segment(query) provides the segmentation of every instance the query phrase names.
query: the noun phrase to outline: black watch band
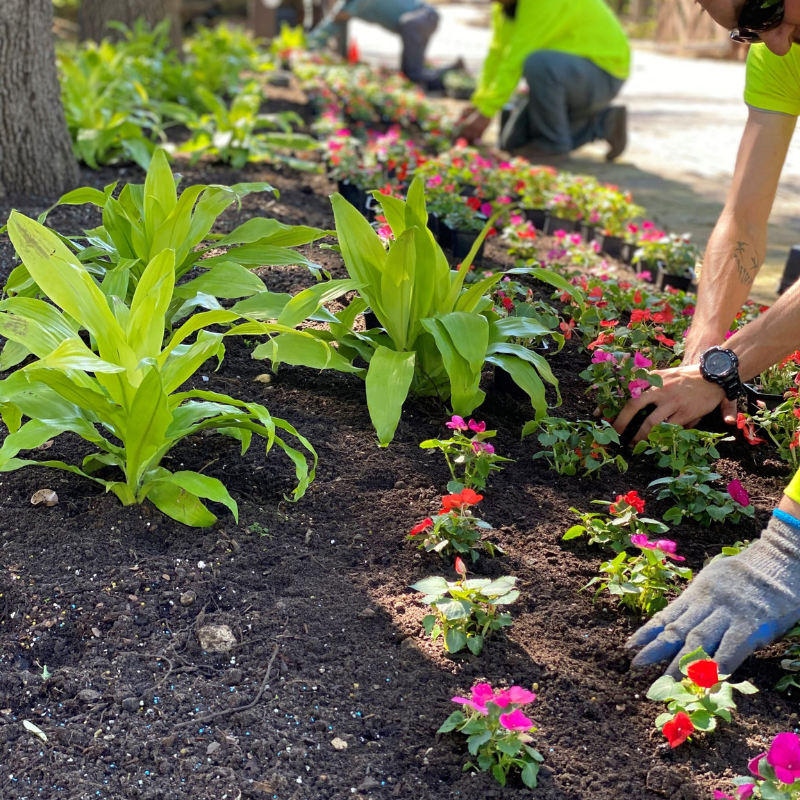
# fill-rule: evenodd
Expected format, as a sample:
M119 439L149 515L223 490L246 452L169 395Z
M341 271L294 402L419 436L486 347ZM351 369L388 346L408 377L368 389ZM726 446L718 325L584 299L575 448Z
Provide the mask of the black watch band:
M720 347L712 347L701 354L700 367L701 374L704 379L720 386L725 392L727 399L732 401L746 393L739 374L739 359L732 350ZM709 355L716 352L721 352L726 354L730 361L730 367L723 374L719 374L709 369L706 362Z

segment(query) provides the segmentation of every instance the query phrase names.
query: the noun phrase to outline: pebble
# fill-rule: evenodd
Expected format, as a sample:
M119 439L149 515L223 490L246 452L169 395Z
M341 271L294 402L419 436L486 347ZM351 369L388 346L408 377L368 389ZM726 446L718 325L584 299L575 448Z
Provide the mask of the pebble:
M407 486L406 482L402 480L398 480L394 485L395 490L396 489L405 489L408 487Z
M235 636L229 626L215 623L210 623L197 630L196 635L202 649L207 652L212 653L220 653L229 652L237 643Z
M181 594L180 599L180 604L185 607L192 605L196 599L196 595L194 591L188 591Z
M223 675L222 679L224 684L230 686L234 686L240 684L243 679L243 671L238 668L229 668Z
M97 702L102 697L101 693L93 689L86 688L80 691L77 695L77 699L85 703L90 703Z
M221 744L218 742L211 742L208 746L206 752L206 756L210 756L217 752L217 751L221 749Z
M363 610L357 615L360 618L369 618L374 617L376 613L374 609L370 607L368 607Z
M342 751L347 750L348 746L347 742L340 738L336 737L330 742L333 748L338 751Z
M139 710L140 706L138 699L132 697L128 697L123 700L121 704L124 710L130 713L135 713Z

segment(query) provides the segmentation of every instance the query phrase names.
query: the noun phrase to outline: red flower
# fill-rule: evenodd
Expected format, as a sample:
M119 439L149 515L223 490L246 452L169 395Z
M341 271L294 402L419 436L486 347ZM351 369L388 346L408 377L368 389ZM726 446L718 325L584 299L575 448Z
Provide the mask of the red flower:
M564 334L565 339L570 340L572 337L572 332L576 325L575 319L571 319L568 323L562 321L559 326Z
M434 525L432 518L427 518L421 522L413 528L410 532L409 536L415 536L421 533Z
M458 555L455 559L455 563L454 567L456 572L463 577L467 575L467 569L462 559Z
M698 686L705 689L710 689L716 685L719 681L719 677L717 663L709 659L694 662L687 667L687 674L690 680Z
M765 440L756 435L754 423L748 419L741 411L737 416L737 426L742 432L747 442L754 446L765 442Z
M591 351L597 347L612 343L615 337L613 332L607 333L602 333L592 342L586 348Z
M596 286L592 288L588 294L589 297L593 298L597 298L599 299L603 297L603 290L601 286Z
M662 732L666 737L671 748L675 748L687 740L694 730L694 726L690 718L686 713L681 711L679 712L663 726Z
M467 206L472 210L476 212L480 210L481 204L481 200L474 196L467 199Z
M651 317L650 309L634 309L631 314L631 324L650 321Z
M471 489L465 488L461 493L453 494L443 497L442 504L446 511L455 510L461 510L469 506L474 505L482 500L483 496L478 494Z
M618 495L616 498L615 503L611 505L609 509L612 514L616 514L619 513L619 504L623 502L627 503L627 505L635 509L638 513L642 513L645 507L645 503L644 499L640 498L636 490L631 490L625 495Z
M603 320L600 322L600 326L606 328L615 328L618 324L618 320Z
M642 303L643 299L641 291L638 288L634 294L633 299L634 304L638 305L638 304Z
M653 314L652 319L657 323L671 323L674 319L674 311L670 305L666 304L662 311L656 312Z
M514 303L512 299L508 297L504 297L502 300L502 304L504 308L508 311L514 310Z
M675 340L669 338L662 334L657 334L654 338L659 342L668 347L672 347L676 344Z

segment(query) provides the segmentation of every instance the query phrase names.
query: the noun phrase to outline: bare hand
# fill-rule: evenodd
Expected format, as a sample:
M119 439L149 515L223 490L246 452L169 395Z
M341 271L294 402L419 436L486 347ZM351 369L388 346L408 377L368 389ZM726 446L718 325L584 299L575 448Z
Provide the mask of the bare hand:
M644 391L640 397L630 400L619 414L612 427L621 435L631 421L639 411L650 405L656 406L655 410L650 414L640 428L633 440L634 444L647 438L653 427L665 421L686 427L690 426L720 405L725 398L724 390L719 386L703 379L698 365L690 365L655 372L663 381L663 388L652 387ZM735 423L735 411L732 419Z
M480 138L491 123L491 118L487 117L476 110L463 121L459 135L471 143Z

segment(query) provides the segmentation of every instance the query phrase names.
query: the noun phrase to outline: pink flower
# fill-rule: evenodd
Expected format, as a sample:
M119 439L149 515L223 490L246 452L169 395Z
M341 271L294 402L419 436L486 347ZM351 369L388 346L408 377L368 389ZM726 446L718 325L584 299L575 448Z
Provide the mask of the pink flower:
M472 448L476 455L480 455L484 454L488 455L492 455L495 453L495 449L492 445L480 442L472 442Z
M472 419L469 422L469 429L476 433L484 433L487 427L485 422L477 422Z
M726 794L718 790L714 790L714 800L736 800L731 796Z
M567 237L567 233L564 229L560 229L555 231L553 235L557 239L564 239Z
M647 270L644 270L639 273L640 280L649 281L652 279L652 275L651 271Z
M492 205L489 203L483 203L480 207L480 211L484 216L489 217L492 215L493 211Z
M347 128L342 128L335 131L334 135L341 137L347 137L351 136L351 131Z
M512 225L521 225L524 221L522 216L514 214L515 215L511 215L510 220Z
M751 773L756 777L761 778L759 770L759 765L761 760L767 756L766 752L762 752L748 762L748 768Z
M634 364L636 368L649 368L653 363L650 359L646 358L642 353L636 352L634 356Z
M446 423L446 427L453 430L464 431L468 430L467 424L463 418L454 414L450 422Z
M489 714L486 704L495 698L494 691L489 683L481 683L473 687L470 698L456 697L452 697L452 702L466 706L483 715Z
M388 224L385 224L380 226L377 230L379 236L384 239L393 239L394 237L392 229Z
M427 185L430 188L436 187L441 185L443 181L442 176L437 174L432 177L428 180Z
M532 722L520 709L516 709L510 713L504 714L499 717L500 724L508 730L514 732L528 732L533 726Z
M754 793L755 783L748 783L744 784L740 784L735 790L735 793L738 799L739 800L748 800L752 797Z
M744 488L739 480L735 479L728 484L727 489L728 493L734 501L743 506L746 507L750 505L750 498L748 493Z
M650 384L647 380L641 379L636 379L629 382L628 387L632 398L639 398L645 389L649 388Z
M676 561L685 561L684 557L675 555L677 549L677 545L674 541L662 539L655 542L650 542L646 534L636 534L631 536L631 543L635 546L641 549L658 550L662 552L670 558Z
M512 203L511 198L507 196L502 196L497 198L496 202L500 204L507 205Z
M509 698L510 703L517 705L526 705L534 702L536 698L536 694L519 686L513 686L500 694L505 697Z
M594 353L592 360L592 363L603 363L611 361L612 363L616 363L616 360L613 354L607 352L600 349L597 349Z
M800 777L800 738L794 733L787 732L779 734L774 738L766 758L767 762L774 768L776 776L781 783L791 784Z

